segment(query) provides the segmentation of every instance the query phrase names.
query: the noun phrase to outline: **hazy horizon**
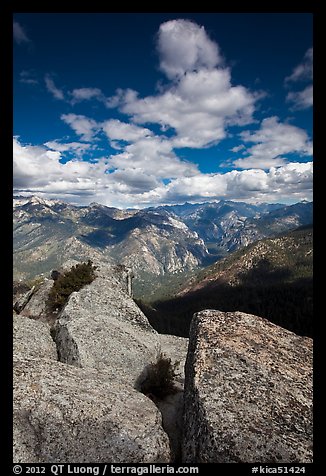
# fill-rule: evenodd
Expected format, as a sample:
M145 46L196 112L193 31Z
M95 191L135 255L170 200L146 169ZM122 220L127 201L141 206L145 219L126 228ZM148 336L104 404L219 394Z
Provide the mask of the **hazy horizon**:
M226 199L219 200L209 200L197 202L191 201L182 202L178 203L163 203L154 207L153 206L133 207L112 207L114 208L125 209L129 209L140 210L148 208L154 208L164 206L172 207L175 206L181 206L189 204L192 205L197 205L210 204L224 202L247 203L245 204L253 205L276 204L288 206L293 205L299 203L312 203L314 200L307 200L303 199L299 201L288 203L277 201L273 202L253 201L249 201ZM12 199L24 199L28 200L34 197L38 198L42 200L57 201L80 207L86 207L95 204L103 206L109 206L99 202L93 201L88 203L82 204L76 202L60 199L48 197L42 197L38 194L26 195L28 196L14 194Z

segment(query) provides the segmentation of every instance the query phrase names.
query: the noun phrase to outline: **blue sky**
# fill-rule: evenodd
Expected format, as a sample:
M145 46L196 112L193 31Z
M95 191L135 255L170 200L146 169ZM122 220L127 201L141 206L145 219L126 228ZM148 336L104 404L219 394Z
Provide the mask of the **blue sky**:
M84 204L96 201L109 206L128 207L143 207L168 203L198 202L223 199L291 203L312 198L312 14L237 13L171 13L112 13L92 14L18 13L14 15L13 33L14 37L14 190L16 194L32 194Z

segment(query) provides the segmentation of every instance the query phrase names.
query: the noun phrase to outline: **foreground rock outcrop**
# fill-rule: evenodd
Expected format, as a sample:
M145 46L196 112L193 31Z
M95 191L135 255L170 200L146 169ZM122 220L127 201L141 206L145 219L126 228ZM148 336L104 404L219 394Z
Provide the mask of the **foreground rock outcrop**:
M58 315L49 316L45 303L53 281L45 279L29 293L20 296L13 319L14 341L14 463L94 463L99 462L120 463L285 462L312 462L312 339L298 336L259 317L237 312L202 311L193 316L189 342L186 338L158 334L132 299L132 272L126 267L96 263L96 280L70 295L67 303ZM150 381L150 367L162 353L173 362L180 362L175 392L161 398L142 383ZM138 390L146 388L146 396ZM65 268L77 263L69 262Z
M160 462L169 462L170 454L168 438L161 425L161 415L153 403L142 394L120 382L109 382L105 376L95 370L78 368L48 359L37 359L21 355L14 357L14 463L67 463L71 462L82 463L112 462L116 463L137 462L143 463Z
M295 334L279 327L262 318L238 312L223 312L208 310L195 314L191 326L186 367L183 454L183 461L187 463L226 462L230 463L251 462L301 462L312 462L312 340Z
M175 394L170 395L163 400L159 400L155 402L157 406L162 414L163 427L168 434L170 439L171 452L172 456L172 461L181 461L181 446L183 429L184 389L185 374L184 370L188 347L188 338L185 338L172 335L159 335L160 339L162 352L171 359L172 365L177 364L176 369L176 374L175 383L178 390Z
M28 318L42 321L43 322L51 322L51 318L47 309L46 302L54 281L51 279L44 278L39 284L35 286L21 298L20 303L16 302L14 309L22 316L28 317Z
M57 353L56 346L51 337L48 326L41 322L36 322L30 319L20 316L13 315L13 352L14 356L29 356L38 360L44 358L57 361Z
M98 264L96 271L97 278L78 292L72 293L68 302L58 317L54 327L54 336L57 346L60 361L77 367L97 369L106 373L108 381L125 382L134 387L142 371L148 363L155 360L160 351L160 343L158 334L150 325L147 319L129 295L127 283L125 279L125 290L122 286L120 276L127 276L126 272L119 272L114 267L114 274L109 267Z
M113 462L138 463L171 462L171 451L169 437L163 429L161 414L154 402L135 389L138 377L144 373L144 369L151 361L155 361L161 349L159 338L130 296L129 274L126 269L99 265L96 271L97 277L91 284L71 295L65 307L61 312L51 333L57 344L50 338L50 325L30 319L22 314L14 317L14 461L31 463L58 462Z

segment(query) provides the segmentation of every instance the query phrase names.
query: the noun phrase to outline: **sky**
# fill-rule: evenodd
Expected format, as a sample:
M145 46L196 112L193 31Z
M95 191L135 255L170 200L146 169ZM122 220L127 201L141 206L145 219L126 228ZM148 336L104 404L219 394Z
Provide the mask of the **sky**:
M15 195L37 195L83 205L93 202L121 208L136 208L188 202L197 203L224 199L250 202L291 203L312 199L312 105L313 15L308 13L31 13L15 13L13 22L14 108L13 166Z

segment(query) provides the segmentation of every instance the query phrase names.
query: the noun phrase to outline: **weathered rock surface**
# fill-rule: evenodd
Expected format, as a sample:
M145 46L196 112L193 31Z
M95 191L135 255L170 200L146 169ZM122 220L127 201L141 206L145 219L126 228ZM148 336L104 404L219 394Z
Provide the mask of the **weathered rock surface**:
M40 284L32 288L32 292L24 306L20 309L20 314L31 319L40 319L43 321L48 321L48 312L46 308L46 303L50 290L53 285L53 280L45 278Z
M14 299L13 306L14 311L19 314L24 308L27 304L34 292L35 288L34 285L32 288L25 291L26 292L21 293L17 296L14 295Z
M172 455L172 462L180 461L181 455L181 447L183 424L183 406L185 371L184 372L188 348L188 338L185 338L172 335L166 335L160 334L161 352L166 356L171 359L171 364L179 363L175 370L177 375L175 381L176 385L179 390L176 394L169 395L163 400L158 400L155 402L162 415L163 427L169 436L170 440Z
M36 322L20 315L13 315L13 349L14 355L30 356L36 358L45 358L57 361L57 353L56 346L49 332L49 329L47 325L41 322Z
M59 316L52 335L56 337L56 350L50 337L50 327L40 322L18 315L15 322L14 384L14 462L42 463L47 462L110 462L143 463L168 462L172 459L169 438L163 429L161 413L152 401L134 388L136 380L149 362L155 361L160 350L159 337L129 295L128 282L129 271L124 268L99 266L96 272L98 276L91 284L71 295L67 304ZM60 362L54 361L57 349Z
M26 283L22 281L18 281L14 280L13 283L13 305L24 295L30 290L30 286Z
M186 365L183 461L187 463L224 462L281 462L288 463L292 462L303 463L312 461L312 342L310 338L300 337L261 318L238 312L224 312L209 310L195 314L191 325L188 355Z
M132 281L134 277L134 275L131 269L123 265L116 265L111 267L114 270L114 274L121 286L123 291L124 291L131 297L133 296L132 285Z
M169 462L170 454L168 438L161 425L161 415L153 403L142 394L120 382L109 382L97 371L90 369L82 369L45 359L37 359L20 355L14 359L14 463L37 463L95 463L99 462L132 463Z
M161 352L171 359L171 363L173 364L177 362L179 364L176 370L178 374L176 380L180 385L183 390L185 375L185 365L188 349L188 345L189 339L187 338L172 335L164 334L160 334L159 336L161 347Z
M109 380L114 379L134 386L145 366L151 361L155 361L160 349L159 335L150 325L147 319L127 293L122 288L118 278L116 280L109 267L99 265L96 271L97 277L92 283L84 287L77 293L72 293L65 307L59 315L55 325L55 337L60 361L77 367L97 369L106 372Z

